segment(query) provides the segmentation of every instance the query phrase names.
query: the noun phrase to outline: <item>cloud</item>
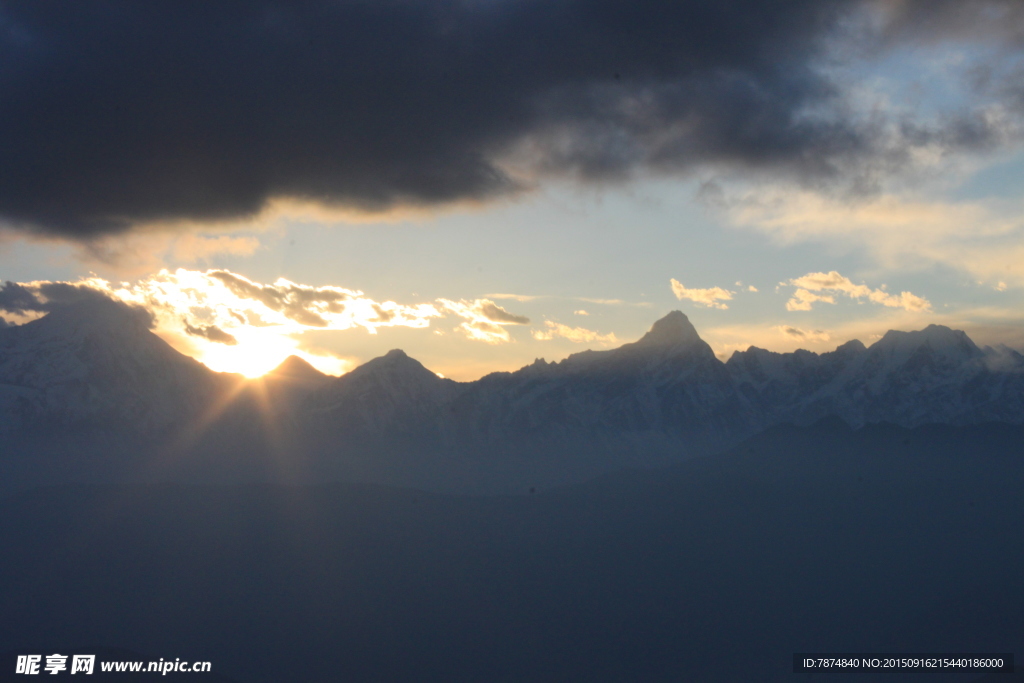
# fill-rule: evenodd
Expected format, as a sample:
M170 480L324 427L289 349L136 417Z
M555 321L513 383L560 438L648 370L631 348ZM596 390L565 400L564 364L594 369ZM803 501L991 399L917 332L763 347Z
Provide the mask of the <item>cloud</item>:
M719 302L725 300L732 300L734 292L717 287L702 289L691 289L687 288L677 280L671 279L670 281L672 290L676 297L680 300L686 299L712 308L723 309L728 309L727 305Z
M281 278L270 284L257 282L227 270L198 271L180 268L174 271L163 270L134 284L115 285L98 278L89 278L76 283L53 282L7 283L0 287L0 310L20 315L53 311L57 306L74 304L84 299L97 299L132 306L153 319L160 331L203 339L221 345L238 346L254 335L262 335L263 343L267 343L267 335L286 336L316 330L342 330L361 328L372 334L382 327L427 328L432 320L451 313L465 320L457 327L471 339L493 343L512 341L505 326L530 324L529 318L509 311L488 299L460 300L438 299L436 303L405 304L370 299L360 291L334 286L314 286L297 283Z
M511 313L488 299L479 299L471 301L461 300L457 302L446 299L437 299L442 308L465 319L456 329L461 330L469 339L494 344L511 341L511 336L504 326L511 325L529 325L529 318Z
M45 304L45 298L41 298L38 293L38 286L34 283L21 284L7 281L0 288L0 309L11 313L22 314L29 312L40 312L48 310Z
M8 281L0 285L0 310L17 315L23 316L39 313L45 314L58 310L76 307L87 307L94 311L115 308L143 323L148 327L153 323L151 312L133 302L122 301L112 295L105 281L94 278L86 278L77 283L42 281L19 283Z
M539 341L548 341L558 337L577 343L589 343L596 342L606 345L612 345L620 343L613 333L603 335L597 332L580 327L571 327L551 321L545 321L546 330L533 330L531 334L533 338Z
M179 329L187 334L226 344L238 330L255 328L273 328L283 335L318 329L341 330L360 327L371 333L384 326L428 327L430 319L443 315L433 304L402 305L391 301L378 302L368 298L360 291L331 286L319 287L297 284L282 278L271 284L261 284L226 270L196 271L179 268L174 272L165 270L132 284L115 285L99 278L86 278L77 283L55 282L5 283L0 289L0 309L14 313L49 312L61 306L75 305L84 300L116 301L144 311L166 328Z
M235 337L225 332L214 325L206 325L192 326L187 321L183 321L184 328L187 334L194 336L203 337L213 342L228 345L237 345L238 341Z
M211 270L204 273L180 269L173 274L163 271L152 282L146 296L155 297L154 291L163 291L157 283L173 281L181 286L176 293L184 292L187 284L196 281L194 286L199 290L216 291L220 297L227 293L240 307L233 309L228 305L227 312L260 321L275 320L277 324L303 329L345 329L361 327L374 334L377 328L394 326L427 327L431 317L438 317L442 314L432 304L402 305L391 301L379 302L366 298L361 291L332 286L317 287L299 284L281 278L272 284L260 284L227 270ZM231 320L223 318L227 324L234 325Z
M781 325L774 327L786 337L793 340L815 343L827 342L831 339L831 335L827 332L822 330L806 330L786 325Z
M573 311L574 315L584 316L588 316L590 315L586 310L580 309L578 310Z
M786 309L790 311L810 311L813 303L818 302L833 304L835 303L834 297L826 295L817 295L805 289L797 289L792 296L787 302Z
M0 12L0 81L4 163L0 175L0 215L13 229L84 240L154 224L247 220L274 206L323 206L353 213L487 200L529 189L550 175L605 182L651 173L684 173L700 168L770 171L815 184L863 172L865 166L895 167L920 150L989 149L1005 137L1005 120L1017 116L1010 75L997 73L984 91L992 106L945 112L934 123L922 124L909 115L856 106L850 84L829 72L836 49L847 43L892 51L949 39L1003 48L1019 36L1020 12L1011 0L937 4L889 0L741 0L729 3L596 0L384 2L271 1L246 5L203 3L185 9L174 2L6 4Z
M810 311L812 303L817 302L834 303L834 299L827 295L817 295L813 293L823 291L840 293L854 299L863 299L892 308L899 308L912 312L929 311L931 307L930 301L904 290L898 295L891 294L883 289L872 289L864 285L855 285L850 279L843 276L835 270L828 273L812 273L790 280L789 284L798 288L791 299L787 303L787 311Z
M940 38L954 39L977 38L1020 44L1024 22L1024 7L1018 3L999 0L977 0L967 3L957 0L901 0L897 2L876 2L874 8L887 31L879 36L892 42L910 34L929 40Z
M530 323L529 318L511 313L490 301L482 300L480 307L481 313L490 321L502 324L510 324L525 325Z
M432 320L452 313L464 320L457 328L471 339L491 343L511 342L506 326L530 324L529 318L509 311L488 299L454 301L440 298L434 303L405 304L371 299L361 291L334 286L311 286L281 278L272 283L260 283L222 268L202 271L180 268L174 271L164 270L136 282L115 284L93 276L74 283L45 281L25 283L6 282L0 288L0 311L24 317L53 311L63 306L115 306L135 316L176 348L218 370L255 376L273 367L292 354L300 355L323 371L337 374L351 368L351 360L330 356L300 343L301 335L312 331L362 329L374 335L382 327L428 328Z

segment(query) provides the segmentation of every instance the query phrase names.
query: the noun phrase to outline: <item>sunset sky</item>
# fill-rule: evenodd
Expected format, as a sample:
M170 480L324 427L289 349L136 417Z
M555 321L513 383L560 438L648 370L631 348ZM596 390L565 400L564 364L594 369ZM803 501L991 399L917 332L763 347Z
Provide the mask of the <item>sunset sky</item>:
M334 375L398 347L442 375L460 380L632 341L669 310L682 309L721 358L747 346L825 352L855 337L869 344L888 329L919 329L934 322L965 330L979 343L1024 347L1024 8L1018 1L812 0L715 3L591 0L346 1L294 3L0 3L0 280L9 282L0 293L0 317L20 324L46 311L46 282L75 282L149 309L162 338L215 369L259 375L295 352Z

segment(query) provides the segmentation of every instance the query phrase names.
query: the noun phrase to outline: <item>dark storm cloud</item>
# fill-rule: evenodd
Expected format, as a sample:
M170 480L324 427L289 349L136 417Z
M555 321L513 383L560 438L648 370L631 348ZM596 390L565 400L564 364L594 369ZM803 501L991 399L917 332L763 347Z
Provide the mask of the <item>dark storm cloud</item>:
M834 115L810 117L804 113L834 105L838 90L812 68L827 43L855 12L867 5L893 5L863 0L734 0L730 2L631 0L327 0L249 2L113 1L88 3L27 2L0 6L0 218L24 230L86 239L152 221L229 219L255 214L271 198L289 198L368 210L496 197L525 187L540 174L568 174L585 179L622 179L639 170L674 172L709 163L747 168L776 168L806 179L842 174L844 160L874 153L875 131ZM902 36L923 3L907 2L887 15ZM942 3L945 16L1009 3Z
M884 29L879 36L894 42L905 40L909 36L925 40L942 40L950 38L982 38L989 42L998 41L1019 45L1024 42L1024 3L1013 0L876 0L875 4L884 15Z

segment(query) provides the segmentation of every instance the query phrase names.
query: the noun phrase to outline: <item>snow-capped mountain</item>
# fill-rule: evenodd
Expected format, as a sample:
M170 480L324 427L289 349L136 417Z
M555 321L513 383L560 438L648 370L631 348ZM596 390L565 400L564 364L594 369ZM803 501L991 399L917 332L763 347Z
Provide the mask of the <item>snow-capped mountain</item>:
M411 428L436 419L440 408L449 404L460 388L456 382L438 376L400 350L394 348L384 356L372 360L337 379L324 384L306 401L309 417L320 423L346 430L371 430L406 431Z
M516 372L491 374L468 387L453 401L453 408L467 423L465 427L499 439L526 434L572 438L585 435L603 440L643 433L671 435L693 441L726 441L730 434L747 433L758 421L749 402L740 395L728 371L682 313L677 311L656 322L650 331L640 340L609 351L583 351L555 364L540 360Z
M912 332L891 331L867 349L858 341L851 341L832 352L819 355L807 351L779 354L756 348L734 354L726 364L737 386L771 423L790 421L804 424L832 414L854 426L885 421L912 427L924 423L968 424L988 421L1021 422L1024 418L1024 363L1019 354L980 349L964 332L932 324L924 330Z
M146 312L101 298L58 308L42 318L23 325L0 328L0 431L94 428L127 431L149 431L173 427L194 419L234 378L214 373L193 359L179 353L149 330L150 320Z
M282 468L312 477L344 478L412 484L466 479L465 490L501 488L495 482L537 483L576 480L618 467L664 463L730 446L771 426L789 422L805 425L833 415L854 426L885 421L908 427L929 423L1024 422L1024 356L1010 349L979 348L964 333L935 325L916 332L890 332L869 348L854 340L828 353L776 353L752 347L722 363L681 312L670 312L639 340L608 351L583 351L556 363L539 360L513 373L494 373L474 382L461 383L441 378L398 349L337 378L327 377L296 357L254 382L214 372L177 352L150 332L145 313L108 301L59 309L34 322L0 329L0 429L10 435L32 434L33 449L47 436L100 430L107 440L91 449L101 453L122 434L126 458L148 448L175 466L215 468L223 478L236 471L265 477Z

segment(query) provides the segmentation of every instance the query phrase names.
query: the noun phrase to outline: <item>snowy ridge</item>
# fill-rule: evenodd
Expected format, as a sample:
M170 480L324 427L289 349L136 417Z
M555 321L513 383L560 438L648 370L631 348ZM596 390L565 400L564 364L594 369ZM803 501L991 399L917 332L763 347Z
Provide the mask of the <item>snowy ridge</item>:
M682 312L674 311L655 323L642 339L608 351L584 351L553 364L540 360L513 373L494 373L474 382L459 383L439 377L398 349L339 378L325 377L298 359L290 359L264 380L276 412L289 415L289 430L317 436L317 450L368 439L378 443L397 435L434 447L470 446L480 449L497 443L610 444L621 442L675 444L672 448L725 446L778 423L806 424L832 415L854 426L885 420L910 427L925 423L1024 422L1024 356L1010 349L978 348L965 333L936 325L914 332L890 332L869 348L854 340L828 353L775 353L753 347L721 363ZM175 351L149 331L145 313L109 302L60 310L25 325L0 328L0 415L6 432L47 424L100 426L105 429L145 431L173 428L195 419L242 380L216 373Z
M770 422L808 423L829 415L838 416L853 426L885 421L910 427L926 423L964 424L991 421L1024 422L1024 359L1011 350L979 349L964 332L933 324L923 331L908 332L891 331L869 348L853 340L830 353L818 355L807 351L779 354L755 348L734 354L727 364L735 382L752 401L757 401Z
M0 433L26 429L77 428L142 431L164 429L192 419L235 379L217 374L196 361L179 353L149 331L149 317L142 311L111 302L101 301L60 309L28 324L0 328Z

